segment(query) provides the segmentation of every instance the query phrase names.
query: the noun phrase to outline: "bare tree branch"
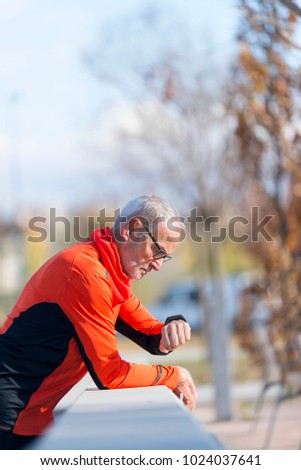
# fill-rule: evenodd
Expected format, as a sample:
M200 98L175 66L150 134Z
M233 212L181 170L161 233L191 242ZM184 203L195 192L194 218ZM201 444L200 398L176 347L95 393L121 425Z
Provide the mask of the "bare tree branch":
M289 36L285 34L285 32L281 30L281 29L277 27L277 32L282 39L289 45L295 48L296 49L301 50L301 45L292 40Z
M285 33L279 24L279 20L272 16L267 16L261 15L256 14L252 15L252 20L260 23L263 25L270 24L274 26L276 30L278 35L289 45L299 50L301 50L301 44L298 43L293 40L292 39L289 35ZM243 14L248 14L249 12L250 11L246 8L240 8L240 10L245 13ZM280 0L284 3L285 3L286 0ZM301 14L301 10L300 8L300 12Z
M296 15L301 16L301 8L294 2L290 0L280 0L281 4L282 3L295 13Z

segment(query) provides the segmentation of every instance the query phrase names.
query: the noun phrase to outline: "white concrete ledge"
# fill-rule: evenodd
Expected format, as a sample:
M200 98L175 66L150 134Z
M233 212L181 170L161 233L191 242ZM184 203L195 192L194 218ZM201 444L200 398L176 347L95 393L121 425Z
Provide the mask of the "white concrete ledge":
M129 449L143 450L154 449L214 449L222 449L223 447L219 441L205 430L172 392L164 386L100 391L95 388L88 389L65 411L57 416L55 425L51 428L47 434L36 441L34 449L64 450Z

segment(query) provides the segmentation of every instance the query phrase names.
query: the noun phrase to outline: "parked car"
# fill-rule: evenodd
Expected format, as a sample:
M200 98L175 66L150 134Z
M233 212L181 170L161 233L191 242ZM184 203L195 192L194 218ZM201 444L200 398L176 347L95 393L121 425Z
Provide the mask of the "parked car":
M161 321L165 321L167 317L175 315L183 315L191 326L192 330L199 330L203 328L205 319L204 310L206 303L210 309L221 307L217 304L216 279L212 278L204 280L199 280L195 278L185 278L170 285L158 301L147 306L149 310L155 317ZM239 276L234 274L230 274L221 279L223 307L223 312L227 325L232 328L234 320L239 311L240 295L240 287Z

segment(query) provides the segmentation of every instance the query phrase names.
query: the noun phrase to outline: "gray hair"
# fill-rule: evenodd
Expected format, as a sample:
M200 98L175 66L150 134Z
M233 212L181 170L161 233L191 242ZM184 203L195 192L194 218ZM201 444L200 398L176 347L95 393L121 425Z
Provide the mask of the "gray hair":
M142 219L150 228L161 222L167 224L170 219L180 222L182 221L177 210L172 205L162 198L156 195L143 195L130 200L121 210L114 224L115 228L119 227L121 223L128 222L131 218L136 217Z

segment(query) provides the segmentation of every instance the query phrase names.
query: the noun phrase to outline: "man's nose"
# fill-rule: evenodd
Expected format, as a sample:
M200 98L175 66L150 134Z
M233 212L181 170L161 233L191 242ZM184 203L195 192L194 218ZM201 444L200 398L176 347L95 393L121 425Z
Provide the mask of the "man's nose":
M163 264L163 258L156 260L152 260L149 266L156 271L159 271L161 268Z

